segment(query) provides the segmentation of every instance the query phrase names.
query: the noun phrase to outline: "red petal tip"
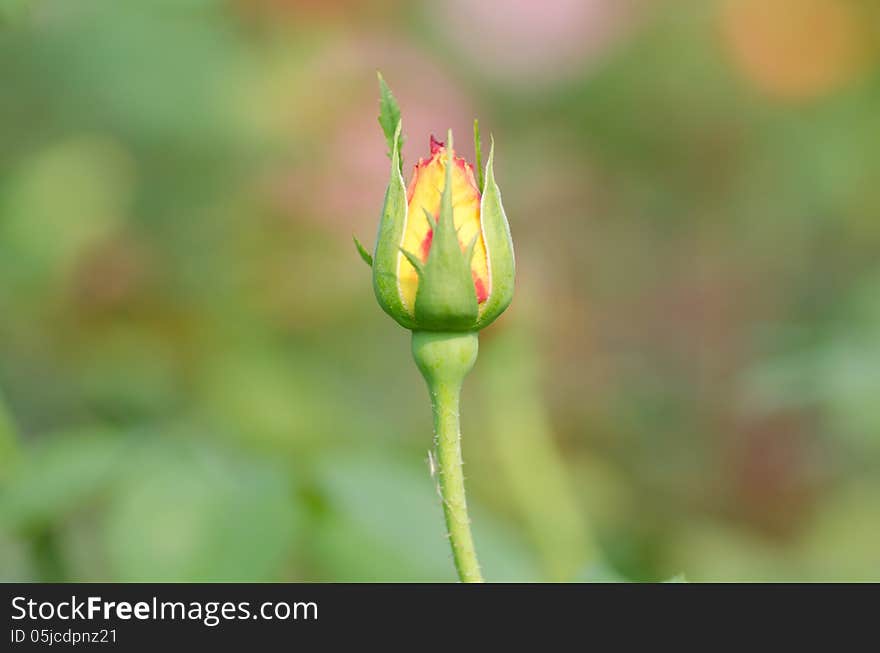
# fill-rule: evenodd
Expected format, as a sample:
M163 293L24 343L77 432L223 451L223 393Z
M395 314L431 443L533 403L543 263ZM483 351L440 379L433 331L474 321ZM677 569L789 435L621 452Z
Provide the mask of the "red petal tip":
M433 134L430 137L430 150L432 156L436 155L439 150L444 147L444 143L436 139Z

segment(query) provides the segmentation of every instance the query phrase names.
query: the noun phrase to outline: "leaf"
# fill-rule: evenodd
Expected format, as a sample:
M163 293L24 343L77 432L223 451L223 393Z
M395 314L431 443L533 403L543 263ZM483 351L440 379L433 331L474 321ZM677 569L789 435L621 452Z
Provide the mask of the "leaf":
M368 266L372 267L373 260L372 257L366 249L360 242L357 237L353 235L352 237L357 250L361 257Z
M383 130L386 139L388 150L387 156L391 159L394 148L395 133L401 120L401 113L398 103L384 79L380 71L376 71L380 89L380 111L378 120ZM396 137L397 139L397 151L401 152L403 144L403 137L399 132ZM399 161L402 171L402 157Z

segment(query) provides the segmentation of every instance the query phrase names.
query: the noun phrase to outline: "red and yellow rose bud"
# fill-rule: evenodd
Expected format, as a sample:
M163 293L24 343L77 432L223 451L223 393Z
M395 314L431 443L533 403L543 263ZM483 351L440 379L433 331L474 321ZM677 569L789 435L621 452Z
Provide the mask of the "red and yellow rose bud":
M423 264L427 262L433 240L435 226L440 213L442 192L445 186L447 159L451 158L453 221L461 249L465 253L472 240L476 238L470 266L478 305L488 300L489 286L488 262L480 222L480 205L481 195L474 173L473 166L450 151L432 135L430 141L430 156L429 160L420 159L416 166L407 191L408 216L414 216L406 222L402 248L417 255ZM401 251L399 285L404 305L414 309L419 280L418 272Z
M375 293L382 308L403 326L415 330L440 331L476 331L488 325L504 311L511 301L514 283L514 257L509 228L493 173L493 150L489 154L482 193L475 176L473 166L455 154L450 133L446 144L431 138L430 157L419 160L407 189L400 172L399 123L392 145L391 181L388 186L373 259L373 276Z
M472 166L454 152L451 131L445 144L431 138L430 157L418 161L408 189L404 182L400 160L401 137L400 108L380 73L380 122L390 149L391 172L373 256L355 239L360 256L372 267L374 292L381 307L401 325L412 330L412 355L428 386L433 409L440 492L453 558L462 582L483 581L469 525L460 447L459 398L464 379L474 365L478 352L478 332L498 317L511 302L514 286L514 254L507 221L493 173L494 142L483 174L478 184ZM475 143L478 163L480 158L479 132L475 121Z

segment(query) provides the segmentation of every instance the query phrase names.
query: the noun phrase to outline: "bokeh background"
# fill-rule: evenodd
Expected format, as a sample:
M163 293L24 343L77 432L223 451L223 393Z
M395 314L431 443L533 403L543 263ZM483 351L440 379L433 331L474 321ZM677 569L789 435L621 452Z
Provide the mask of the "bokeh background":
M513 306L481 337L481 355L463 396L464 453L477 542L485 572L491 580L880 580L880 5L872 0L140 0L0 0L0 576L5 580L172 580L443 581L455 579L427 462L432 420L426 391L410 357L408 334L381 312L350 236L372 244L389 169L378 114L377 68L382 70L404 110L406 172L427 151L429 134L454 128L460 152L472 158L471 120L496 137L496 167L517 249L518 287Z

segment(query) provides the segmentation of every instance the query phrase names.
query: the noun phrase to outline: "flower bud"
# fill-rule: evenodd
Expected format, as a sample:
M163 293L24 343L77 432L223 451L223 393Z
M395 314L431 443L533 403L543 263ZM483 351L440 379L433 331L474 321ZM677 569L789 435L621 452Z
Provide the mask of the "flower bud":
M494 142L486 165L484 189L479 188L472 165L454 153L451 131L445 144L431 137L429 158L419 160L407 190L400 169L399 138L401 127L399 122L392 143L391 179L387 189L372 263L374 290L381 307L404 327L415 330L442 331L476 331L488 325L504 311L512 299L514 283L514 257L509 228L493 173Z

